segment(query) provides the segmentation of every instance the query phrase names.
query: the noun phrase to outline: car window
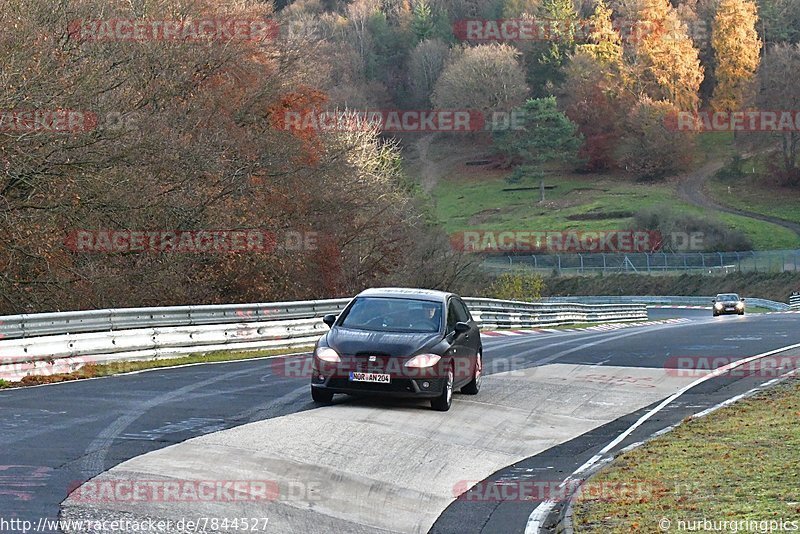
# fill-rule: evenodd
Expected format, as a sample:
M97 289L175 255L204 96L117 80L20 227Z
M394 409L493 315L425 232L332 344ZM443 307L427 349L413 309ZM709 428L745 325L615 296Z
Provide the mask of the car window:
M453 298L452 301L454 302L457 314L458 314L458 320L462 322L467 322L471 320L471 316L464 302L457 298Z
M346 328L379 331L408 332L437 332L441 330L442 314L442 305L438 302L422 300L401 298L369 297L361 297L356 299L350 308L343 313L338 325Z
M448 333L454 331L456 322L465 322L469 320L468 314L466 313L466 309L459 305L456 299L452 298L449 303L448 308L447 329Z

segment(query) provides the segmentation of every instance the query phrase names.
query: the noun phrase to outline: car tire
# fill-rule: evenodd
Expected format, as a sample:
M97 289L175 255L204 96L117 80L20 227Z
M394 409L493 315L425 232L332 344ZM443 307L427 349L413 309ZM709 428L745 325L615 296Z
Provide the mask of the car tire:
M454 376L452 364L448 369L446 378L446 382L443 388L441 395L431 400L431 407L437 411L447 411L450 409L452 402Z
M480 390L482 379L482 354L480 350L476 357L476 368L473 377L472 381L466 385L462 387L460 391L465 394L472 395L476 395Z
M737 314L743 316L745 314L743 310L742 312L740 312Z
M719 314L715 312L712 312L712 316L715 317L717 317Z
M321 404L331 404L333 399L334 393L321 389L312 387L311 390L311 395L314 402Z

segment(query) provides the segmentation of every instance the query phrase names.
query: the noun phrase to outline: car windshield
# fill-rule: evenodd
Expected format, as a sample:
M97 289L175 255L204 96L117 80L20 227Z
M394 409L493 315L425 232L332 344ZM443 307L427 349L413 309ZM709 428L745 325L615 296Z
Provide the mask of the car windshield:
M739 301L740 299L738 295L736 294L722 294L717 296L717 300L720 301L726 302L733 301Z
M339 326L353 329L400 332L427 332L432 333L440 331L442 319L442 303L413 299L377 297L359 297L340 320Z

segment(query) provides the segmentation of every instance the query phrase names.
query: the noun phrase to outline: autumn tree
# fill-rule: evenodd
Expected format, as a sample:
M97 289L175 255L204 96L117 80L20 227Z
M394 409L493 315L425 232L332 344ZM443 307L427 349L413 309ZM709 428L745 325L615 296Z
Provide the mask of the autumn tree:
M759 64L761 44L756 27L758 20L756 4L749 0L720 0L714 21L712 44L715 52L716 60L715 76L716 84L711 106L717 111L730 111L739 110L750 97L753 81Z
M523 71L518 62L518 53L512 46L494 43L454 50L435 85L431 100L437 109L467 109L488 112L503 110L507 111L523 102L527 93Z
M606 65L618 70L623 58L622 38L614 25L612 18L613 12L603 0L596 0L594 8L594 12L587 22L590 29L586 43L577 45L577 49L584 52L602 64Z
M614 152L621 135L621 117L624 108L630 105L625 85L627 73L623 60L623 49L620 35L613 26L611 9L600 0L595 5L595 12L589 20L590 31L585 44L579 44L565 69L564 100L566 113L578 126L584 140L580 154L588 170L606 169L614 166Z
M625 121L625 134L620 145L621 164L626 170L642 180L657 180L686 169L691 162L693 151L693 139L691 134L670 127L670 118L677 112L677 108L668 102L662 101L654 101L648 98L643 98L633 107Z
M699 104L698 90L703 79L703 69L698 58L698 52L688 34L686 25L679 19L675 10L668 0L637 0L633 11L636 23L641 27L633 39L628 40L629 47L626 52L634 81L633 89L637 95L655 100L664 100L683 110L696 110Z
M413 99L417 103L428 105L431 94L448 57L449 51L448 45L439 39L432 39L419 42L411 52L407 71Z
M313 112L331 101L315 84L331 75L319 53L322 43L292 38L197 43L178 40L97 41L69 29L71 19L95 20L100 12L110 19L138 18L137 6L118 4L111 8L99 0L83 0L54 6L33 0L0 1L0 23L10 31L0 44L5 67L0 72L0 109L47 110L72 109L97 118L81 129L62 132L39 130L15 132L4 125L0 145L0 309L5 313L126 306L244 302L343 296L360 287L402 277L400 260L415 245L407 227L419 217L409 191L401 182L396 148L388 147L376 132L328 132L288 126L286 112ZM76 250L69 238L78 230L183 231L264 230L282 241L278 247L251 252L96 252ZM193 20L210 15L193 0L169 0L148 6L147 19L166 20L181 12ZM271 19L270 4L244 1L216 8L215 18ZM316 248L291 249L282 238L289 232L317 233ZM327 18L334 33L349 31L337 18Z

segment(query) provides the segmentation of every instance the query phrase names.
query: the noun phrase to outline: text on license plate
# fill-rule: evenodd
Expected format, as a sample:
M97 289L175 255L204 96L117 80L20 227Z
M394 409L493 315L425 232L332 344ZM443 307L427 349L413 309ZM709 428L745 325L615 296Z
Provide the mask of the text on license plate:
M390 375L388 374L375 373L361 372L350 372L349 379L350 381L367 382L386 383L390 383Z

